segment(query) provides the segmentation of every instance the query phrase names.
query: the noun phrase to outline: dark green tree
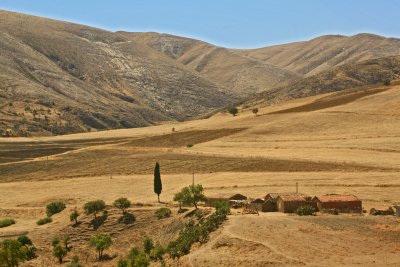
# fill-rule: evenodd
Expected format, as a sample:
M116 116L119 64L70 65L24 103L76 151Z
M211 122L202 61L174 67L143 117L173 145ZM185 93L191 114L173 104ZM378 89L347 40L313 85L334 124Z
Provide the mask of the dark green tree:
M86 203L84 206L85 213L88 215L90 214L94 214L95 220L97 217L97 213L102 211L106 208L105 203L103 200L94 200L96 201L91 201Z
M228 110L228 112L234 116L236 116L238 114L239 110L238 111L237 107L229 107Z
M162 185L160 171L160 167L158 162L156 162L154 172L154 193L156 193L158 197L158 201L160 204L160 197L159 197L162 191Z
M90 246L94 247L98 253L98 259L101 260L103 256L103 251L111 246L113 242L111 236L106 234L99 234L92 236L89 241Z
M131 206L131 202L126 198L118 198L118 199L114 201L113 206L121 210L124 216L126 213L126 209L130 208Z

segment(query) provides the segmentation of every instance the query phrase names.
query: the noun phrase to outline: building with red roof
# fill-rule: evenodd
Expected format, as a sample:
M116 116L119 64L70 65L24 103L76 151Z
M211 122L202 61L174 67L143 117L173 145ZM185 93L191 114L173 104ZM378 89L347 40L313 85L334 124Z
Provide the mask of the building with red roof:
M357 198L356 196L352 195L326 195L322 196L316 196L311 200L317 204L318 210L322 212L332 210L336 210L343 213L355 212L359 213L362 212L362 201Z

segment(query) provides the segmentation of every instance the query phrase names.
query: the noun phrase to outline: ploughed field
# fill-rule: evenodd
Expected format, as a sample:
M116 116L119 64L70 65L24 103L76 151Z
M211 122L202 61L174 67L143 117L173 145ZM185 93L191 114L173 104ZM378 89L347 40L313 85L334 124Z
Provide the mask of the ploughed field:
M116 259L127 254L129 241L139 246L144 235L149 235L157 241L166 242L179 231L179 222L182 218L174 211L169 223L160 222L153 216L157 198L153 191L153 169L156 161L160 163L163 186L161 200L172 206L173 194L192 182L194 172L195 182L203 185L207 196L216 197L240 193L253 198L262 197L269 192L293 192L297 181L300 192L312 195L337 193L354 194L362 200L364 208L386 208L394 202L399 201L400 175L400 86L382 88L371 88L359 94L352 90L301 99L284 104L269 106L259 106L258 116L253 115L250 106L242 107L239 115L235 117L223 112L207 119L177 123L168 123L152 127L50 137L14 138L0 138L0 218L14 218L17 224L0 229L0 239L28 233L39 248L39 258L30 266L57 266L55 258L50 255L52 237L68 228L75 241L74 250L82 257L88 253L87 264L95 264L94 252L87 244L88 233L105 232L114 233L115 245L109 255L118 254L115 259L99 263L98 266L115 266ZM305 265L309 266L358 265L377 266L384 260L384 266L398 266L399 262L399 219L367 216L320 216L308 218L278 214L231 216L220 230L212 234L210 242L202 246L196 245L190 254L179 261L182 266L219 266L223 265L244 266L251 262L258 266ZM79 209L89 200L102 199L109 205L120 196L140 204L131 210L138 218L131 226L111 224L118 215L111 209L109 224L89 232L86 217L80 229L69 229L69 211L75 207ZM64 200L68 209L54 216L52 223L38 227L35 222L44 216L45 204L55 200ZM115 252L123 245L122 252Z

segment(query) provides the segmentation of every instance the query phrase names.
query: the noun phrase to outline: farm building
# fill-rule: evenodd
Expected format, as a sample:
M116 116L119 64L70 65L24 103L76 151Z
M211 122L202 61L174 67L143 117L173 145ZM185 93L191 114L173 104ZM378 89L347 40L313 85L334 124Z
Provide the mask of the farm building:
M330 210L336 210L340 212L350 213L354 212L358 213L362 212L362 202L356 196L352 195L327 195L323 196L317 196L313 198L313 202L315 202L318 208L318 210L322 212Z
M263 206L264 202L265 201L259 198L257 199L256 199L250 202L250 207L258 211L262 211Z
M279 195L301 195L303 194L292 192L285 192L283 193L268 193L264 198L265 201L276 201Z
M314 207L317 210L316 204L312 201L310 196L307 196L303 194L292 194L286 195L280 194L277 198L276 203L278 212L290 213L294 213L299 208L306 205Z
M247 200L247 197L241 194L236 194L232 196L228 199L231 200Z

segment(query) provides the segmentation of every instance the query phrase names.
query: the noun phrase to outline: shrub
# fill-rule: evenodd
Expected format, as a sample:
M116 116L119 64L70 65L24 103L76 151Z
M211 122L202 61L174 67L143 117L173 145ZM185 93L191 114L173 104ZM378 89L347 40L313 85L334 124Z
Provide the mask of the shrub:
M113 204L113 206L121 210L123 214L124 216L126 212L126 208L127 209L131 207L131 202L126 198L120 198L116 200L115 200Z
M225 216L229 214L230 212L230 208L229 203L223 201L219 201L215 203L214 206L216 209L216 214L222 215Z
M66 256L68 252L64 247L59 244L53 247L53 254L58 260L61 265L63 262L63 260Z
M46 213L48 217L50 217L55 214L60 212L66 208L64 207L66 207L64 203L60 201L56 201L51 203L46 206Z
M17 240L16 240L7 239L1 242L0 243L0 266L4 266L11 267L18 266L20 262L22 262L28 259L27 255L27 251L25 247Z
M49 223L53 222L52 221L52 218L50 217L46 217L41 219L40 219L36 222L38 226L39 225L43 225Z
M118 262L117 267L128 267L128 260L124 259L120 259Z
M80 215L80 213L76 210L78 209L74 209L70 215L70 221L75 223L73 224L76 225L78 224L78 218Z
M69 267L83 267L83 265L79 262L79 258L78 256L74 256L72 259L71 263L66 266Z
M88 215L90 214L94 214L95 220L97 217L97 213L104 210L105 208L105 202L102 200L94 200L96 201L91 201L86 203L84 206L85 213Z
M236 116L238 114L238 110L237 107L229 107L228 110L228 112L234 116Z
M143 242L143 251L148 255L149 255L151 251L154 247L154 244L152 239L148 237L146 237Z
M167 218L171 216L171 210L169 208L163 207L159 209L155 212L155 214L159 220L160 219Z
M391 83L391 81L389 80L385 80L384 83L385 86L389 86Z
M95 248L98 253L98 258L99 260L102 259L104 250L108 248L112 245L112 240L110 235L104 234L98 234L91 237L89 243L91 246Z
M174 201L178 201L180 205L180 209L182 205L194 205L197 210L197 203L203 201L207 199L203 193L204 190L201 184L196 184L198 185L190 185L192 186L182 188L180 192L176 193L174 196Z
M296 210L296 214L301 215L299 216L304 216L313 215L315 211L316 210L312 207L313 206L305 205L300 207Z
M253 114L257 115L257 114L259 110L258 108L253 108L252 111Z
M0 220L0 228L7 227L16 223L14 219L3 219L5 220Z
M118 219L118 221L123 223L126 224L130 224L134 223L136 219L134 215L134 214L129 213L125 213L123 216Z
M149 266L149 259L147 255L143 252L140 251L136 248L132 248L129 253L127 260L120 260L120 262L118 264L122 265L117 267L123 267L127 266L132 267L145 267Z
M160 260L160 262L163 258L163 254L165 253L165 249L159 244L158 244L151 250L150 255L150 259L154 261Z
M193 144L187 144L186 147L189 148L193 147Z

